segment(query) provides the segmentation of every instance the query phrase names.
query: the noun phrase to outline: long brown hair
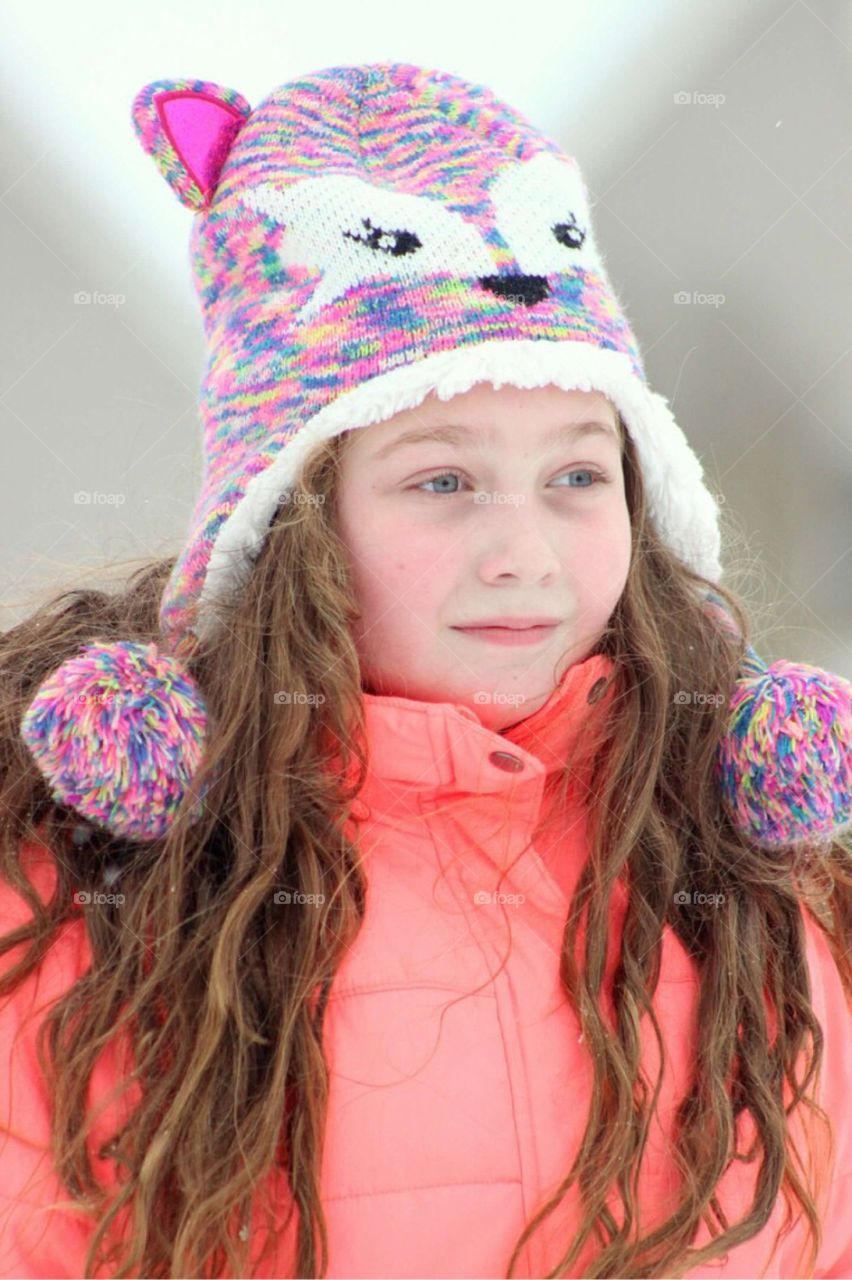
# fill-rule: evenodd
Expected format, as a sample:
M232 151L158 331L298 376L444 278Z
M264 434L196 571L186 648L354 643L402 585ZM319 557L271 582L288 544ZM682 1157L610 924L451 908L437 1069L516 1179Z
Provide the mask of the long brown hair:
M0 998L26 979L73 915L72 894L118 874L125 903L84 909L92 966L50 1010L39 1031L38 1054L52 1094L55 1167L70 1194L90 1208L94 1227L85 1276L104 1264L113 1276L259 1275L281 1229L295 1223L293 1276L324 1275L329 1243L318 1181L329 1083L321 1036L327 997L339 963L359 932L367 899L351 808L368 770L360 668L350 628L357 613L344 547L336 534L335 501L342 437L313 453L289 503L282 503L244 588L220 610L220 634L187 662L209 705L211 735L198 785L210 784L202 819L192 826L184 809L167 837L140 846L90 827L80 841L80 817L54 802L18 734L20 719L39 682L83 643L96 639L157 640L159 600L175 559L160 559L138 569L119 592L77 588L49 600L0 638L0 837L2 874L29 903L34 920L0 938L0 956L23 942L29 946L0 982ZM822 1034L811 1003L800 903L804 902L829 938L848 993L852 877L849 847L837 840L768 854L726 820L712 766L750 628L742 597L691 572L660 542L649 520L636 454L622 424L624 476L633 532L632 562L626 587L598 647L614 659L615 696L595 762L588 857L566 923L560 973L593 1061L595 1080L584 1141L562 1185L527 1225L506 1266L510 1276L522 1245L575 1182L583 1192L583 1220L548 1275L567 1276L590 1238L600 1244L586 1277L678 1275L752 1237L763 1228L782 1187L805 1211L812 1239L811 1270L821 1239L814 1199L789 1154L784 1089L819 1113L806 1094L822 1063ZM652 1100L639 1072L639 1019L647 1014L661 1040L652 1002L664 927L671 927L695 959L701 981L696 1078L678 1113L676 1141L685 1187L672 1215L648 1235L638 1232L633 1175L644 1151ZM114 1198L97 1182L86 1145L86 1096L93 1067L114 1033L130 1041L142 1099L106 1150L122 1179ZM753 1118L761 1159L754 1200L741 1220L727 1225L714 1194L720 1177L733 1158L736 1117L744 1110ZM617 1024L609 1026L599 1006L613 886L620 877L630 890L613 996ZM272 1171L284 1172L292 1212L282 1224L282 1204L264 1199L265 1248L250 1264L244 1224ZM37 831L56 863L57 889L44 905L19 864L19 845ZM690 912L677 906L676 893L713 884L725 901L711 912ZM741 634L735 638L707 615L697 596L702 586L724 598ZM282 911L274 896L280 891L324 895L323 910ZM687 1252L702 1219L717 1235L704 1250ZM576 966L574 944L581 918L586 920L583 964ZM697 705L675 696L683 689L720 694ZM605 1200L617 1186L624 1220L616 1222ZM764 991L778 1018L770 1040Z

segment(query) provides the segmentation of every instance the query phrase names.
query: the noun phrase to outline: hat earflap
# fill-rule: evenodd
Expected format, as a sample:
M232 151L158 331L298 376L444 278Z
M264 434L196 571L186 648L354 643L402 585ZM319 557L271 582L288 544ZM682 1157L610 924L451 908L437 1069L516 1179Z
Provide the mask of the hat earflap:
M726 809L736 826L756 843L770 849L818 839L830 839L852 827L852 683L841 676L812 665L779 660L767 665L749 645L729 706L730 724L717 752L717 770ZM723 601L712 593L707 596L712 614L723 610L731 620Z
M198 686L179 660L150 643L92 642L42 680L21 721L20 734L50 786L52 800L70 807L94 824L130 840L154 840L166 834L191 787L207 742L208 719L204 698ZM191 813L189 821L196 821L203 813L205 788Z

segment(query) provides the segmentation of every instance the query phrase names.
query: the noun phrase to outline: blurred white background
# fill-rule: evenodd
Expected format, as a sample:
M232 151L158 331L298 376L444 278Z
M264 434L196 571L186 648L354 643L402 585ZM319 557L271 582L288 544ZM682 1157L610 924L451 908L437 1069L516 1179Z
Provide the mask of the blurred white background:
M23 618L33 594L107 578L100 568L112 561L172 554L181 547L200 480L201 454L195 403L205 347L187 256L191 218L137 142L130 120L131 100L148 80L179 76L210 80L236 89L253 104L295 75L342 63L393 60L426 64L487 84L577 156L592 196L594 224L614 286L639 339L651 386L668 398L723 505L727 533L736 537L725 578L756 601L756 633L763 656L810 662L852 677L852 11L849 0L567 0L502 7L476 0L404 8L381 0L360 7L329 0L313 7L249 0L231 6L152 0L141 10L90 0L73 5L4 0L0 88L3 112L0 235L3 251L0 508L0 628ZM75 505L78 490L122 496L121 504ZM79 291L123 296L119 305L75 303Z

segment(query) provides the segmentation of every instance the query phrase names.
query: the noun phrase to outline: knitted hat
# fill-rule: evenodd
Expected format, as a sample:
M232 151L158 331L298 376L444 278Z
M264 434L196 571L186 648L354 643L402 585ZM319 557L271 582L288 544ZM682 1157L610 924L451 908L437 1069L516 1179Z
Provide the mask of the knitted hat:
M161 645L144 647L125 642L90 645L45 682L22 723L23 735L59 800L128 838L153 838L167 830L202 756L206 721L203 698L180 663L198 641L216 635L216 605L242 588L274 518L315 444L419 405L432 391L445 400L481 381L527 388L547 385L602 392L618 409L638 456L652 521L661 539L688 566L714 583L721 578L718 504L704 483L702 467L663 398L649 388L636 339L606 273L591 221L588 193L576 161L487 88L443 72L405 63L323 69L278 87L253 110L238 92L204 81L158 79L136 95L131 114L138 137L192 217L191 257L208 347L200 397L204 452L203 482L186 539L160 603ZM94 692L106 685L113 693L105 708Z

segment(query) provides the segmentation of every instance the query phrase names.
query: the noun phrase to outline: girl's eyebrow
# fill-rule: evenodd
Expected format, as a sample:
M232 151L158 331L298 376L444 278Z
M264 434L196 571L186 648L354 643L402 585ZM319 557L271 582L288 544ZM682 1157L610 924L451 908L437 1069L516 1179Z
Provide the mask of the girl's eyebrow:
M494 444L498 434L493 427L471 427L453 424L437 424L430 427L414 428L390 441L375 453L374 461L382 460L401 447L429 441L453 444L465 442L474 443L480 448L485 444ZM548 445L567 438L571 440L593 434L605 434L615 441L619 439L611 421L590 420L582 422L561 423L545 434L542 443Z

